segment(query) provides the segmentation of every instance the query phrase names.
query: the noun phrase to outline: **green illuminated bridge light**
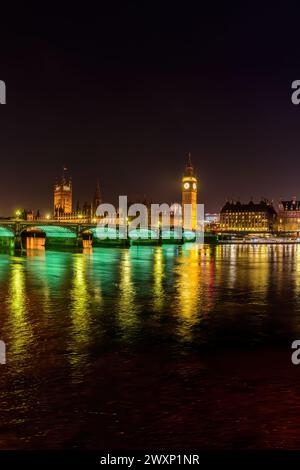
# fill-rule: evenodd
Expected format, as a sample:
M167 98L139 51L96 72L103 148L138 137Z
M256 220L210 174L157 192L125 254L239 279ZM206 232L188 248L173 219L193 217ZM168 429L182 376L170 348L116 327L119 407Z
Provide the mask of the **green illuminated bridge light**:
M31 227L31 229L37 229L43 231L46 235L46 237L53 238L77 238L77 234L69 228L68 227L60 226L44 225L41 225L37 226Z
M119 232L117 229L108 227L95 227L90 230L92 232L93 236L99 239L118 239L119 237Z
M96 228L92 228L91 231L96 238L103 239L113 239L124 238L123 232L118 230L118 229L106 227L98 227ZM158 238L158 234L157 231L149 229L133 229L128 231L128 238L135 240L142 239L147 239Z
M0 227L0 237L8 237L13 238L15 235L13 231L5 227L1 226Z
M134 230L130 230L128 234L129 238L133 240L144 239L153 239L158 238L158 234L155 230L147 229L132 229Z
M103 241L106 246L111 246L115 243L119 246L128 246L131 244L149 244L168 243L172 243L191 242L196 240L196 234L191 230L179 230L175 228L170 229L166 228L143 228L131 229L128 226L128 233L120 228L105 227L101 226L97 228L95 224L66 223L54 222L43 222L41 223L7 219L0 222L0 245L22 250L25 246L22 241L23 236L31 237L31 235L35 237L37 232L44 235L45 239L45 246L82 247L87 235L92 245L100 247Z

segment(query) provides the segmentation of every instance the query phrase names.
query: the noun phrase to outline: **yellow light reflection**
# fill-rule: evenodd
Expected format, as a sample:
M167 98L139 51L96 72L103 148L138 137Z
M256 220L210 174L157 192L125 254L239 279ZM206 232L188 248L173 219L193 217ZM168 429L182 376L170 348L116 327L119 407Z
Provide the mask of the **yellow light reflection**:
M119 299L118 316L120 326L124 333L124 337L130 336L130 330L136 325L137 321L135 295L135 291L134 284L132 280L132 261L130 258L130 250L125 250L122 254L121 262L120 267L120 276L119 291L120 295Z
M11 360L22 361L28 360L28 351L30 347L30 342L32 335L31 325L27 318L28 312L28 301L26 293L24 261L19 258L15 258L11 266L10 275L10 281L8 295L6 302L8 307L9 317L9 323L12 331L10 337L10 342L8 349L11 354Z
M164 290L163 285L164 271L164 267L163 254L162 247L157 247L154 254L154 286L153 291L154 297L153 301L154 311L161 311L164 301Z
M199 250L196 248L183 249L183 255L179 260L179 264L176 270L177 270L178 279L176 285L178 296L178 300L177 311L179 319L178 333L184 340L189 341L192 339L192 327L198 322L199 316L198 308L199 287L200 283L199 278Z
M88 291L86 278L87 272L87 259L82 253L74 256L72 285L71 292L71 308L70 308L72 324L71 332L70 351L70 362L75 367L79 369L77 371L80 376L80 371L85 364L87 352L84 349L89 341L90 319L89 292Z

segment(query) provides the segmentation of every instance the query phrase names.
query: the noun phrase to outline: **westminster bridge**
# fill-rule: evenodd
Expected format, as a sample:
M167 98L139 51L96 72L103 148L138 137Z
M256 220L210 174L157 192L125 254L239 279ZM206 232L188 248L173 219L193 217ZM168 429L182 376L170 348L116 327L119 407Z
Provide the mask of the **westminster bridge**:
M24 247L24 241L26 237L41 237L45 238L45 247L73 247L82 248L84 239L89 240L92 246L128 246L132 244L158 244L163 242L168 243L179 243L191 241L195 241L196 237L195 232L188 230L184 230L182 235L180 231L173 228L167 230L151 228L152 229L136 229L128 231L127 237L127 227L123 227L110 228L102 226L98 227L96 223L74 222L51 220L37 220L29 221L17 219L2 219L0 222L0 246L13 248L21 251Z

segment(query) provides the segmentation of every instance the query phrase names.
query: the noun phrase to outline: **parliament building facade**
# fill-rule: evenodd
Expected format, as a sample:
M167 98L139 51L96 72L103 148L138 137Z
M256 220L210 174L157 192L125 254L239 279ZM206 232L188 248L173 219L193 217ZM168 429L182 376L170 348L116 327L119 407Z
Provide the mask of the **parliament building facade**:
M273 230L276 228L277 214L271 203L267 200L263 200L258 203L251 201L246 204L239 202L241 201L233 202L227 202L221 210L220 217L220 231L263 232L268 232Z

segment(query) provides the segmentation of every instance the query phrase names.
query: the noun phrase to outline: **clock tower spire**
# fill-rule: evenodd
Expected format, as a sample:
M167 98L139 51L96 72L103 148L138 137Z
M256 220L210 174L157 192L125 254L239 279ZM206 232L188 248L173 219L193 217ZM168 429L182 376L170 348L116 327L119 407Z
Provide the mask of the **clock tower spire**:
M183 229L196 230L197 226L197 179L191 159L191 154L189 151L188 159L182 179L182 201L183 223Z

